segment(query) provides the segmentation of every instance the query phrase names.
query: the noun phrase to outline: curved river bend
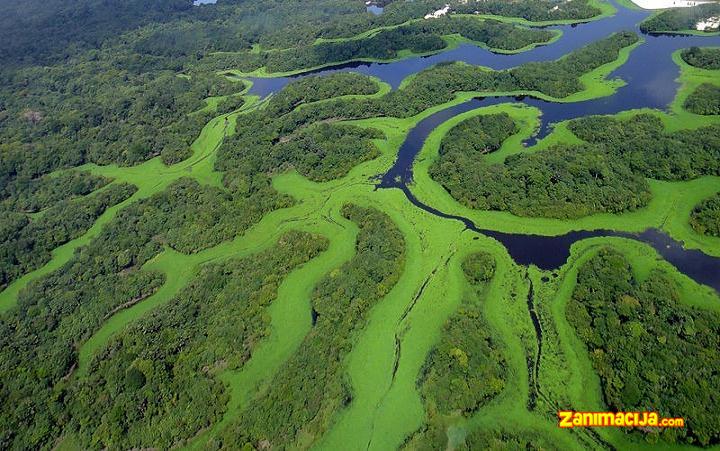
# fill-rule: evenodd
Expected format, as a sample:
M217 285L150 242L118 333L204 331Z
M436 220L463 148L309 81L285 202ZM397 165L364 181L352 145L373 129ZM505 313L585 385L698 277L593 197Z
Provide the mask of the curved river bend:
M598 114L614 114L626 110L642 108L665 109L675 96L678 86L679 67L673 62L671 56L674 51L693 46L720 46L720 37L643 35L645 42L633 50L628 61L609 76L622 78L627 83L612 96L574 103L554 103L533 98L493 97L472 100L440 111L426 118L410 131L400 149L395 164L383 176L377 188L400 188L413 204L434 215L463 222L469 229L494 238L503 243L517 263L525 265L533 264L543 269L554 269L566 262L572 244L586 238L602 236L618 236L639 240L650 245L669 262L691 278L720 292L720 258L711 257L697 250L688 250L661 231L653 229L637 234L609 230L577 231L558 236L510 234L479 228L468 218L446 214L417 200L407 185L412 179L412 164L430 132L442 123L459 114L481 107L502 103L519 101L542 110L541 125L536 135L525 143L531 145L548 134L552 123L579 117ZM388 83L395 89L407 76L441 62L460 61L492 68L497 70L511 68L528 62L554 60L578 48L618 31L632 29L639 33L638 25L650 12L629 10L618 6L616 16L589 23L549 28L562 30L563 36L552 45L538 47L527 52L511 55L495 54L477 46L465 44L452 50L426 57L416 57L389 63L351 63L306 73L293 77L263 78L251 78L254 84L249 92L264 97L281 89L292 80L313 74L321 75L344 71L350 71L375 76Z

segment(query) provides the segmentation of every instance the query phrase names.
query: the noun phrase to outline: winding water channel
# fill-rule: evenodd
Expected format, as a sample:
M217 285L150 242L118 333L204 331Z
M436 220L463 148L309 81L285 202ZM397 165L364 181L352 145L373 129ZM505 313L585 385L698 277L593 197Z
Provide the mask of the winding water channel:
M611 96L574 103L554 103L533 98L493 97L472 100L440 111L426 118L410 131L399 151L397 159L378 184L378 188L400 188L414 205L434 215L463 222L467 228L499 240L518 264L526 265L533 264L543 269L554 269L566 262L572 244L583 239L601 236L616 236L636 239L651 245L661 256L691 278L720 292L720 258L711 257L700 251L684 249L682 245L660 230L650 229L640 233L631 233L608 230L575 231L559 236L549 236L514 234L481 229L468 218L447 214L421 202L414 196L408 185L412 180L412 164L430 132L439 125L457 115L480 107L509 102L522 102L541 110L541 125L536 135L525 143L530 145L548 134L552 123L588 115L617 113L626 110L642 108L666 109L675 96L678 86L679 67L672 61L671 55L676 50L693 46L720 46L720 37L642 35L645 42L631 53L629 61L611 74L610 78L618 77L628 83ZM407 76L441 62L450 61L462 61L495 69L505 69L529 62L554 60L576 49L621 30L633 30L640 33L638 25L650 12L630 10L617 6L618 11L615 16L598 21L570 26L555 26L549 28L562 30L563 35L557 42L522 53L511 55L495 54L485 49L468 44L432 56L411 58L389 63L358 63L346 64L307 73L295 77L253 78L251 93L264 97L279 90L292 80L312 74L327 74L342 71L351 71L375 76L390 84L395 89Z

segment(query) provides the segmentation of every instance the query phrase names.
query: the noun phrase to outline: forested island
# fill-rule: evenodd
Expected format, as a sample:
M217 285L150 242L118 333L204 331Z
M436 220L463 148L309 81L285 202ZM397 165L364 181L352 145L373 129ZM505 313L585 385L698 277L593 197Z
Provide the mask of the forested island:
M191 0L104 2L29 1L5 5L0 27L0 449L86 450L103 449L638 449L681 446L702 449L719 444L720 284L720 93L720 41L709 31L671 38L661 35L692 32L697 19L719 15L716 3L647 13L600 0L383 0L374 15L362 0L224 0L196 5ZM558 428L557 411L653 411L687 421L682 428ZM671 92L661 109L655 99Z

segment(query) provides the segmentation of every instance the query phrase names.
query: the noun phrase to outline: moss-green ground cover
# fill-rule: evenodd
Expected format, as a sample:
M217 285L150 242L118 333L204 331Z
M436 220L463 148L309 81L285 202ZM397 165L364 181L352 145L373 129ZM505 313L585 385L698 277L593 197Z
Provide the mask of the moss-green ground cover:
M143 269L164 272L167 281L154 295L109 317L104 326L79 348L79 366L70 379L83 377L92 358L121 329L174 297L205 263L251 255L272 246L285 231L298 230L320 234L329 240L329 250L288 274L267 312L271 319L271 333L240 370L222 373L230 398L223 420L200 434L186 447L201 450L239 415L252 399L264 391L279 367L293 354L311 328L310 295L318 280L353 257L357 228L339 213L346 203L378 209L388 215L402 232L406 245L405 267L398 283L370 312L366 326L354 337L355 344L344 365L353 394L351 403L334 417L326 433L318 440L308 437L296 445L321 449L362 449L425 448L420 432L428 419L416 382L427 355L439 339L445 321L457 310L468 285L460 265L469 254L483 250L496 258L496 273L479 302L485 319L497 335L509 367L506 388L486 406L468 418L457 416L442 419L450 447L461 446L474 431L540 434L562 449L582 449L608 442L621 449L640 448L646 445L616 430L600 430L598 435L558 430L554 411L558 406L602 411L600 385L583 348L567 322L564 308L575 285L578 268L606 244L626 254L640 280L656 265L668 270L682 287L683 301L705 308L719 309L717 294L680 274L646 245L619 238L596 238L575 243L567 264L553 272L518 266L499 242L463 229L461 223L440 218L413 207L399 190L375 190L373 177L384 173L395 159L396 152L411 128L428 115L471 98L474 93L461 93L454 100L407 119L377 118L347 122L382 131L386 138L376 140L381 155L354 168L344 178L323 183L312 182L292 170L273 177L274 188L298 200L294 206L269 213L259 223L237 238L189 256L169 249L144 265ZM496 163L515 153L540 151L553 143L577 141L564 124L558 124L553 133L532 148L524 149L520 143L532 134L539 123L538 110L518 104L503 104L471 111L443 123L429 137L415 165L413 192L424 202L447 213L466 216L482 228L511 232L553 235L581 229L639 230L658 226L689 246L720 257L720 239L698 235L688 225L689 212L697 202L720 190L719 177L705 177L689 182L650 182L654 200L643 210L619 215L596 215L576 220L526 219L505 213L472 211L459 205L426 174L444 134L457 123L474 115L507 112L517 123L521 131L507 140L500 150L486 157ZM12 309L22 287L67 263L75 249L91 241L122 207L158 192L180 177L189 176L204 184L222 187L221 174L214 170L215 152L226 134L233 134L235 121L244 112L263 105L247 94L242 110L211 120L192 146L192 158L168 168L157 158L135 167L85 165L82 169L138 186L138 192L122 204L107 210L85 235L55 250L50 263L18 280L0 294L0 312ZM709 76L676 60L682 69L682 86L670 114L653 112L662 118L668 130L698 126L719 120L687 114L680 108L688 91ZM576 101L611 94L622 82L605 77L628 58L631 48L627 48L619 59L583 77L586 90L562 101ZM538 339L528 309L529 295L542 328L542 343ZM62 442L60 448L76 449L71 435ZM497 95L522 94L544 97L538 93L493 93ZM390 88L383 83L377 97Z

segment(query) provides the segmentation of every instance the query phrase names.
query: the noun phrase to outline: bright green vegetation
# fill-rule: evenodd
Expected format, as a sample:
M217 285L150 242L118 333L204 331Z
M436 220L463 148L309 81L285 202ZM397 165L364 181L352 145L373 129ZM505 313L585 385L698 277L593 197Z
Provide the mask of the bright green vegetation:
M45 68L17 60L18 67L1 68L2 205L34 225L56 220L73 208L132 185L127 199L104 209L87 232L46 253L49 263L16 279L0 295L0 448L64 449L127 448L265 448L373 449L600 448L604 441L620 449L644 446L640 435L601 430L598 437L556 428L556 406L604 409L600 380L565 313L580 267L602 244L627 255L635 286L643 287L649 270L657 267L676 285L679 301L717 310L717 295L684 277L645 246L629 240L599 239L576 242L569 263L555 272L517 266L499 242L413 207L399 190L375 190L375 178L389 169L407 132L428 115L478 95L525 94L565 102L607 95L623 82L605 79L641 41L632 33L618 33L554 61L499 71L459 64L440 65L409 78L397 92L372 77L346 73L300 79L263 102L245 92L249 86L233 71L217 74L200 70L215 51L283 54L289 48L369 39L389 28L404 30L444 24L415 24L417 18L446 4L441 0L392 1L382 16L371 16L356 0L319 0L312 5L286 1L226 2L192 9L170 3L163 20L106 29L122 34L111 39L94 25L76 36L61 63ZM435 159L421 154L411 189L444 211L460 211L484 227L551 234L603 225L618 230L640 230L650 225L671 228L690 245L718 252L720 240L693 232L688 221L692 207L718 191L712 165L669 181L645 180L645 168L632 166L640 156L566 122L546 140L527 150L519 144L537 128L538 110L507 104L473 111L445 123L428 141L433 150L460 155L465 151L488 166L541 170L546 157L563 169L571 159L562 149L605 148L634 158L617 158L652 195L649 206L628 212L571 219L523 218L506 212L469 210L426 176ZM536 21L586 20L610 8L597 2L508 2L492 0L468 5L452 2L456 11L472 7ZM675 116L654 112L663 141L700 161L714 159L713 148L700 146L717 120L681 111L682 99L673 107ZM618 115L638 136L659 131L656 123L633 112ZM683 96L701 77L698 69L682 65ZM92 20L95 8L68 10L67 23ZM21 56L27 35L10 40L10 55ZM40 59L49 50L48 40L38 40ZM505 28L488 20L450 19ZM108 21L112 4L98 9ZM6 102L4 93L23 92ZM704 414L700 405L686 416Z
M633 174L627 164L606 154L597 146L558 146L537 153L509 156L503 163L489 164L483 159L484 154L499 149L503 141L519 131L511 118L506 112L494 115L479 116L469 119L447 134L441 145L439 158L430 169L430 176L444 186L453 197L470 208L481 210L506 210L520 216L575 218L602 211L617 212L633 210L646 204L650 197L649 187L643 178ZM464 140L471 140L469 147ZM481 134L472 131L482 129Z
M688 64L701 69L714 70L720 70L720 48L701 47L692 47L682 51L681 54L682 59Z
M226 53L215 54L208 64L215 69L238 69L245 73L252 73L263 67L266 73L283 73L319 67L335 63L362 60L389 60L396 59L406 50L413 54L425 54L442 50L449 46L447 39L450 35L455 35L498 51L512 51L525 50L539 44L544 44L558 37L557 32L538 29L532 29L501 21L471 17L454 17L450 16L428 21L413 22L381 31L366 37L325 41L310 45L281 50L274 50L262 52Z
M0 289L4 289L7 285L20 276L43 265L50 260L52 250L63 244L84 234L107 208L116 205L130 197L137 190L134 186L127 184L112 185L98 193L82 199L60 201L43 213L40 217L32 218L25 214L0 209L2 216L0 220L0 235L3 239L0 243Z
M448 319L443 328L439 342L430 352L418 380L419 388L425 401L430 423L418 441L439 447L445 444L444 431L442 418L460 414L468 418L504 389L506 382L507 363L492 329L483 317L483 310L478 304L485 293L489 281L493 278L495 270L495 261L492 254L481 252L469 255L462 265L463 271L471 285L465 294L460 309Z
M711 2L687 8L675 8L664 10L650 17L640 24L641 31L645 33L689 33L702 35L715 34L717 30L713 32L709 31L696 31L695 25L698 21L717 16L720 12L720 4L714 2Z
M720 194L716 194L715 196L704 200L698 205L693 208L690 219L690 224L695 231L701 234L720 237Z
M352 394L343 375L341 363L352 347L354 336L366 322L369 309L383 298L395 285L403 269L405 248L402 235L389 218L379 211L348 205L343 208L343 215L359 226L355 257L343 266L332 272L318 284L312 296L312 309L316 319L312 329L296 352L279 370L267 391L249 405L236 423L231 425L222 435L222 447L237 448L247 443L267 442L275 446L288 446L300 438L309 445L326 429L334 413L352 400Z
M685 109L694 114L707 115L720 115L720 86L707 83L704 83L697 87L687 98L684 105Z
M214 246L237 235L256 222L269 210L287 204L288 200L266 186L245 197L236 197L218 188L199 185L195 180L181 179L166 190L124 208L90 245L82 248L59 270L27 286L18 297L18 307L0 319L0 336L2 340L2 379L11 382L3 400L0 417L10 428L3 431L2 443L30 443L35 446L49 441L58 436L67 422L67 413L63 407L63 400L54 397L53 388L71 374L78 364L77 343L84 341L97 330L104 321L116 312L148 299L163 283L165 278L159 271L142 271L142 266L168 246L181 252L191 253ZM26 412L44 406L36 417L28 418Z
M111 60L100 63L58 66L47 69L22 69L3 85L2 96L7 113L0 133L3 158L0 164L0 189L5 192L14 190L13 185L31 180L57 169L81 165L85 163L133 165L159 155L168 164L183 160L191 155L190 146L213 114L209 112L198 114L189 114L206 106L205 98L243 91L244 85L219 76L199 73L187 78L170 71L155 71L153 75L133 73L133 68L113 69L120 62ZM23 88L26 78L32 78L34 83L27 96L20 98L10 93ZM107 99L102 108L97 107L98 98ZM57 80L66 80L61 89L56 89Z
M663 441L694 443L705 446L718 440L718 412L715 391L720 385L720 379L714 370L720 363L720 343L718 339L718 313L684 305L680 300L684 294L671 276L660 270L652 270L642 281L635 278L631 267L623 255L609 249L603 249L579 269L576 285L566 311L568 320L587 349L593 367L600 377L604 402L613 411L637 411L654 410L667 417L682 413L688 420L686 428L648 432L661 435Z
M223 371L240 369L252 356L256 347L269 333L269 319L264 311L277 296L279 283L292 269L314 257L328 246L325 239L305 233L296 232L283 235L276 245L250 257L209 264L182 290L175 300L135 323L110 342L90 364L87 375L71 393L73 415L84 447L107 447L126 448L148 446L168 448L189 438L221 417L227 401L224 385L218 377Z

